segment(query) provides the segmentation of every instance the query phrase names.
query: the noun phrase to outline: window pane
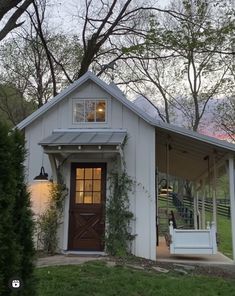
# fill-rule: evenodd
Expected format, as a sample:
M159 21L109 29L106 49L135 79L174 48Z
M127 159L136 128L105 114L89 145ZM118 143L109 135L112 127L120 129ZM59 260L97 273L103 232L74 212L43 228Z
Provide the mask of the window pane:
M85 204L89 204L92 203L92 192L85 192L84 198L84 202Z
M76 171L76 178L79 179L84 179L84 168L77 168Z
M77 122L84 122L84 101L82 101L77 103L76 103L74 107L74 121Z
M76 183L76 191L84 191L84 181L82 180L77 180Z
M105 115L106 109L106 105L105 101L97 101L96 104L96 121L99 122L105 122Z
M78 203L83 203L83 200L84 192L76 192L76 198L75 202Z
M93 192L93 203L101 203L101 193L99 192Z
M101 189L101 181L99 180L94 180L93 183L94 181L93 186L94 184L93 191L100 191Z
M85 102L85 121L88 122L94 122L95 120L95 101L87 100Z
M92 168L86 168L85 171L85 179L92 179Z
M97 179L101 179L101 168L94 168L94 177L92 178Z
M85 191L92 191L92 180L86 180L85 183Z

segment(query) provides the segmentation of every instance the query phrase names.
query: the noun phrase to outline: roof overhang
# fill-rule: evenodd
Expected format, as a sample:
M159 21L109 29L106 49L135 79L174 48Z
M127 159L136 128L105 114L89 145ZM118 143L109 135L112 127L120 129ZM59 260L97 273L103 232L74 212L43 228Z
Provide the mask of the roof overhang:
M51 135L40 141L39 143L44 149L46 153L89 153L100 152L104 153L113 152L118 152L124 143L127 133L125 130L102 130L74 129L70 129L64 130L60 129L58 130L54 130Z

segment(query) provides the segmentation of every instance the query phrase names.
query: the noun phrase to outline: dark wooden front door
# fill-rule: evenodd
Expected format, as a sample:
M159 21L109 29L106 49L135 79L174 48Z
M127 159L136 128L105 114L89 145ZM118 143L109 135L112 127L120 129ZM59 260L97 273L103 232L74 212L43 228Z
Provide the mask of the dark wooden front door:
M104 247L104 243L105 219L104 215L105 205L106 181L106 164L102 163L74 163L71 167L71 186L69 226L69 237L68 246L69 250L94 251L103 251Z

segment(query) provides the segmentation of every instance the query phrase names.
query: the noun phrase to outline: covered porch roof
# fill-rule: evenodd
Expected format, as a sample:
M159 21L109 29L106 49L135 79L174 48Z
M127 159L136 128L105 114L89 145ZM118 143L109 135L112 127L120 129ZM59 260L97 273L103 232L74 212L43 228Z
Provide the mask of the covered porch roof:
M167 171L171 175L194 181L199 180L203 176L208 175L208 171L212 169L214 165L219 166L226 161L225 156L232 152L230 148L220 146L221 141L209 142L210 138L202 135L198 137L190 137L187 135L175 132L175 131L158 128L156 126L156 164L159 171L167 173ZM234 148L235 144L230 146Z

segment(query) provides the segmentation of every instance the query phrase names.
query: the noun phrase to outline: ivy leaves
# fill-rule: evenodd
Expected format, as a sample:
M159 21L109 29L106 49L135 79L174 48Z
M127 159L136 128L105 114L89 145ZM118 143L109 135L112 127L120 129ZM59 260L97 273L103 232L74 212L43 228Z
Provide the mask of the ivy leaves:
M131 234L130 228L129 226L131 221L134 217L133 213L129 211L129 194L132 190L134 182L132 180L127 174L125 170L122 172L116 172L111 174L110 179L110 195L107 203L106 210L106 216L108 225L108 229L105 238L107 251L110 255L122 257L126 256L130 253L129 246L130 242L134 239L135 235Z

